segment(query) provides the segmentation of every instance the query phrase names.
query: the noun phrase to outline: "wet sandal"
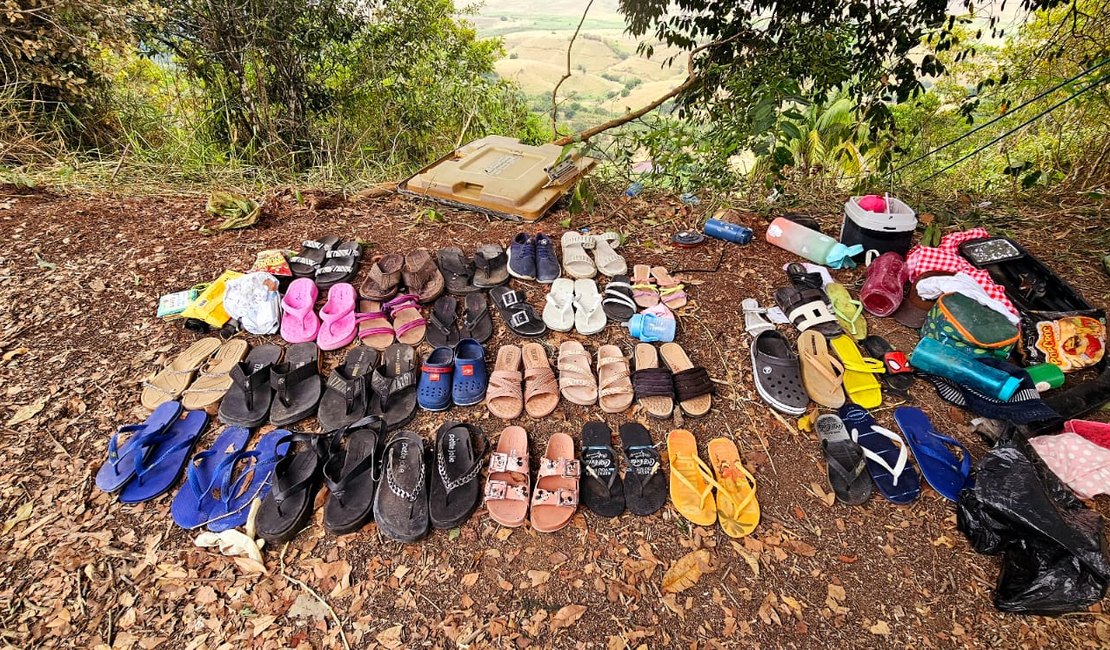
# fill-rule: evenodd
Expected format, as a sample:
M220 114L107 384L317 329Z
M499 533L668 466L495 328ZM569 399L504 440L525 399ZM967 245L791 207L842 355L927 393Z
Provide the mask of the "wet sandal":
M429 518L434 528L447 529L459 526L466 522L477 508L482 495L480 473L490 446L489 440L481 429L474 425L452 421L447 421L437 431L435 446L435 471L432 475L429 496ZM475 440L483 441L480 449L475 446Z
M579 499L579 481L581 469L580 462L574 458L574 440L566 433L554 433L548 440L545 454L540 460L537 476L536 486L531 498L530 515L532 528L538 532L550 533L558 531L569 524L577 510Z
M612 431L604 422L589 422L582 428L582 467L584 475L581 487L581 497L583 505L599 516L608 517L617 517L625 511L624 483L620 475L616 452L611 443Z

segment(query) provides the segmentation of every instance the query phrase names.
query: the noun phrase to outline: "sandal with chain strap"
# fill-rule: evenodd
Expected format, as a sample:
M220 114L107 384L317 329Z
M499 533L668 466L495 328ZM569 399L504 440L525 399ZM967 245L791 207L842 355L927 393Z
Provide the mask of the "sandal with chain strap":
M427 487L424 443L419 434L411 431L399 431L392 434L384 449L384 464L380 486L374 500L373 514L379 530L388 538L404 542L415 542L429 533L429 500Z
M449 529L462 525L476 510L481 498L480 474L484 458L490 447L489 439L482 430L474 425L449 420L437 430L435 446L435 470L430 480L429 505L429 515L432 525L438 529ZM481 448L475 448L475 439L482 441Z

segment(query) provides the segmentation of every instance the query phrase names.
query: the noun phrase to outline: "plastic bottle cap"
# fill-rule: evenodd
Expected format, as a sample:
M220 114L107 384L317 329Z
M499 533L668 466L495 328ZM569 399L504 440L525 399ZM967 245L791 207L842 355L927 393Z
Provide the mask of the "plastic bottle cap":
M1004 383L999 393L999 398L1004 401L1008 401L1012 397L1019 387L1021 383L1021 378L1010 376Z

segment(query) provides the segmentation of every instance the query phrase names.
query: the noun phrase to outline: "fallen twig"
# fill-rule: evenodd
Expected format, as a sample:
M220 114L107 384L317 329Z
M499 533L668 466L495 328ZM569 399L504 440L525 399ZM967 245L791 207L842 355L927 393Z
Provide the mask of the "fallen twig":
M342 623L334 610L328 602L318 593L307 584L293 577L286 572L284 557L288 548L289 544L285 543L279 556L280 573L285 580L300 587L324 606L332 617L338 629L341 642L346 650L350 650L350 648Z

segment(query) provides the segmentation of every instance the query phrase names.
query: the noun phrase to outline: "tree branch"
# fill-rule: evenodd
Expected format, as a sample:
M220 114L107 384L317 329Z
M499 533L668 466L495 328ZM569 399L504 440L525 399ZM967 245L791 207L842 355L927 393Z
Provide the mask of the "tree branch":
M701 79L701 75L696 72L694 66L694 57L702 51L721 46L738 39L742 33L736 33L729 37L701 45L693 49L689 53L687 63L687 77L682 83L643 107L634 111L630 111L618 117L574 134L555 139L554 144L562 146L575 142L584 142L601 133L617 127L639 118L654 110L667 101L681 94L695 85Z
M590 9L594 0L589 0L583 12L579 22L567 46L566 59L566 72L555 85L552 92L552 113L551 115L553 134L558 134L557 121L557 113L558 109L557 98L557 93L563 82L571 77L571 67L572 63L571 56L572 47L578 35Z

